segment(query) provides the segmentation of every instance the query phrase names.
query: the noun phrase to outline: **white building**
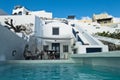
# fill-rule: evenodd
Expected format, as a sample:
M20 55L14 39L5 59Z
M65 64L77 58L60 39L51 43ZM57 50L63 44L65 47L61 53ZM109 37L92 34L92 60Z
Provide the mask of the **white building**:
M67 58L72 54L82 54L86 53L99 52L106 52L108 51L108 47L100 42L100 41L91 36L89 33L85 32L85 30L82 30L81 26L75 26L78 24L74 23L75 25L74 27L72 24L68 19L69 24L63 23L62 20L56 20L58 21L52 20L48 22L49 21L45 21L48 23L44 24L43 29L43 36L39 38L42 38L43 42L43 50L53 50L57 51L58 55L59 53L59 58Z
M72 50L71 49L71 45L72 45L71 41L73 38L72 31L72 27L68 25L64 24L66 23L61 23L60 21L56 21L54 22L48 23L43 26L43 38L42 36L43 42L43 48L45 51L45 49L58 51L56 52L59 54L60 58L65 58L66 55L71 54Z
M51 19L52 17L52 13L48 13L44 11L38 11L33 12L28 10L23 7L19 6L17 6L13 11L13 13L11 13L15 15L5 16L0 16L0 21L3 26L5 26L6 25L5 22L7 19L7 22L11 23L11 19L13 20L12 24L16 27L21 25L25 27L25 31L19 32L20 33L14 32L20 36L20 34L25 34L21 37L27 36L28 38L30 49L32 53L35 53L36 48L40 50L41 51L55 51L56 53L57 59L70 58L68 57L72 54L82 54L86 53L101 52L106 52L108 51L108 47L105 45L104 45L98 40L93 37L81 27L81 25L77 23L77 20L63 19ZM8 26L10 27L11 26L7 25ZM11 30L15 31L12 29L11 29Z
M12 14L15 15L33 15L43 18L52 18L52 13L51 12L47 12L43 10L41 11L30 11L25 8L26 7L20 6L15 6L15 8L13 10Z
M32 15L26 15L28 16L24 15L8 15L4 16L0 16L0 24L4 26L8 26L9 27L7 28L12 27L6 24L5 23L6 20L10 25L12 23L10 22L12 18L13 22L12 22L14 26L14 27L21 26L21 25L25 27L25 31L17 32L16 33L13 29L9 29L12 31L20 37L28 41L29 46L30 44L30 49L32 53L35 53L35 48L38 46L40 47L40 45L35 45L38 43L38 44L41 43L41 40L37 40L35 37L35 36L42 35L42 33L43 33L41 28L42 26L42 22L40 18L36 16Z

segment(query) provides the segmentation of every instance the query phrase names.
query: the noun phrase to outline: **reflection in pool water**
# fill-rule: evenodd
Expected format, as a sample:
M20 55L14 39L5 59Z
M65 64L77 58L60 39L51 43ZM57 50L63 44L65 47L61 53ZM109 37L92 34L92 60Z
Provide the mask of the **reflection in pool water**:
M32 64L0 64L0 80L120 80L120 69L117 69L108 67L104 67L96 66L96 67L84 65L74 64L44 64L34 63Z

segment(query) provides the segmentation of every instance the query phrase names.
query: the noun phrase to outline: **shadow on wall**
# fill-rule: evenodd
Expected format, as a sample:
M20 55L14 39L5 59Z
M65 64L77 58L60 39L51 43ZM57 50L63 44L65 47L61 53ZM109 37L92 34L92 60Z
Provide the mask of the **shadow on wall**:
M16 60L25 59L23 57L23 53L26 42L26 41L18 36L13 32L5 27L4 28L1 24L0 27L0 60Z

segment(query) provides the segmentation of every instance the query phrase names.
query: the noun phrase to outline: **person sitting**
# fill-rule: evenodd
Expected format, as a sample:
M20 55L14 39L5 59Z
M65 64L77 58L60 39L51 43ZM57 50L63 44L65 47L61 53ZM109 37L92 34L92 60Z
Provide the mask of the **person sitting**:
M42 60L43 59L44 51L41 51L40 54L40 59Z

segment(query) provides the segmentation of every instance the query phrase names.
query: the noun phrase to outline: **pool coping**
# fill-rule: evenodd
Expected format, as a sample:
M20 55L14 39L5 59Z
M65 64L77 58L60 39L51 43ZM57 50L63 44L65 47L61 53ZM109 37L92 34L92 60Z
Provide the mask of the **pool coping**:
M4 61L2 62L11 63L76 63L71 59L67 60L10 60Z
M118 58L119 57L120 59L120 51L112 51L108 52L101 52L103 53L99 52L98 53L94 53L80 54L75 54L71 55L71 58L93 58L91 57L98 58L98 57L105 58L109 58L113 57L114 58Z

